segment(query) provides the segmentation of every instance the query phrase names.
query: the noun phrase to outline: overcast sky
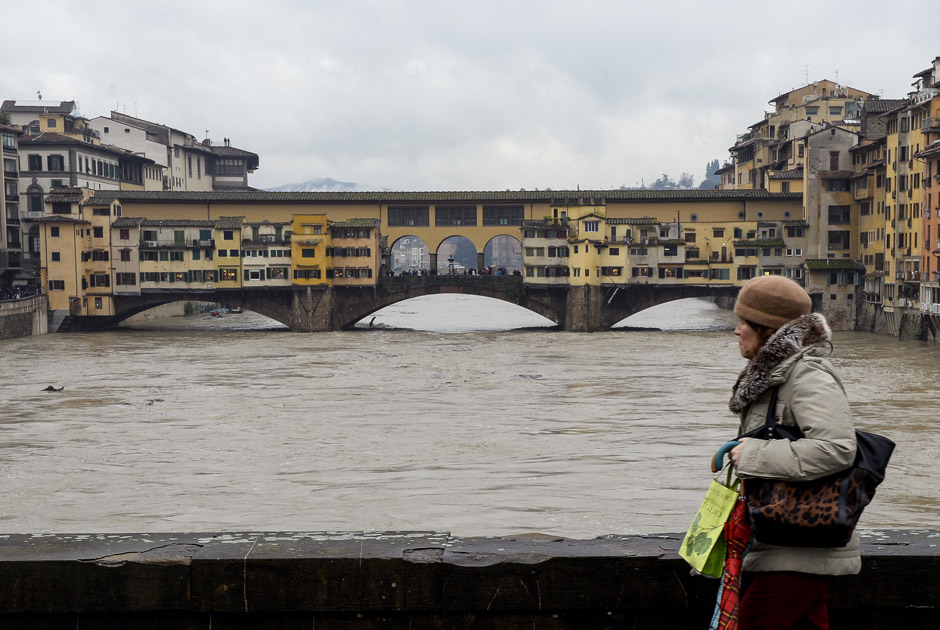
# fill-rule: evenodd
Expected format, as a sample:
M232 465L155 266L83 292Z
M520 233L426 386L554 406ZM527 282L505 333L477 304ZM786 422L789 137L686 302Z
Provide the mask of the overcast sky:
M786 3L688 0L628 1L417 1L163 0L159 2L41 1L4 4L1 46L0 97L9 99L77 100L85 117L104 115L115 109L220 142L227 136L234 146L258 153L261 163L249 183L262 188L323 177L398 190L606 189L650 183L665 172L675 179L687 171L701 182L708 160L726 160L735 136L763 118L769 99L813 80L829 79L888 98L902 98L911 89L912 77L940 54L940 41L929 33L937 0L843 3L795 0Z

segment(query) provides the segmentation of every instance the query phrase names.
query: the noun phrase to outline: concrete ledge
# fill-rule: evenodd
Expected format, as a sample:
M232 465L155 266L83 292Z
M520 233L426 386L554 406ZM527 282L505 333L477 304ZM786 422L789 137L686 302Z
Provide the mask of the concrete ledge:
M421 628L706 628L714 604L717 581L691 575L677 553L682 534L602 537L590 540L574 540L536 534L496 538L454 537L442 532L319 532L198 534L0 535L0 628L260 628L299 629L396 627ZM863 533L863 573L833 580L830 605L834 629L935 628L940 600L940 531L893 530Z

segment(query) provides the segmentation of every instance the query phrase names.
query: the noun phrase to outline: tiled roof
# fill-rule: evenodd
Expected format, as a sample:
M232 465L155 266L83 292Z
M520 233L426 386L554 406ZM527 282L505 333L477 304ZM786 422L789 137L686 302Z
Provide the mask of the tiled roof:
M559 199L590 196L610 202L646 201L655 202L713 200L742 200L802 199L801 193L771 193L763 189L734 190L726 189L655 190L639 189L635 190L562 191L464 191L364 192L280 192L256 191L96 191L95 196L104 199L116 198L128 202L192 202L315 203L371 203L448 202L463 201L483 203L490 202L552 202Z
M802 168L795 169L786 171L773 171L769 176L770 179L802 179L804 172Z
M84 219L69 215L47 215L34 220L40 223L63 223L86 224L90 224L90 222Z
M784 239L780 238L778 239L739 239L731 241L735 247L785 247Z
M850 178L855 175L855 171L837 170L839 171L819 171L818 176L822 179L845 179Z
M142 219L140 225L143 227L190 227L213 228L217 226L217 221L213 220L202 220L180 219L164 220L146 219Z
M782 222L785 227L808 227L808 221L804 219L798 219L794 220L786 220Z
M145 219L141 218L129 217L120 217L112 222L111 227L114 228L129 228L136 227L140 226Z
M18 112L34 112L38 114L45 113L55 113L70 114L76 110L76 106L75 101L54 101L12 100L5 100L0 107L0 111L13 113Z
M372 227L378 227L380 224L380 220L372 218L352 218L345 221L335 222L330 224L330 228L341 228Z
M874 113L882 113L889 112L904 106L908 103L907 99L869 99L863 102L862 109L864 111Z
M240 229L245 221L244 217L221 217L213 223L216 229Z
M852 270L865 269L864 265L851 259L807 259L805 262L806 268L810 270L829 270L850 269Z

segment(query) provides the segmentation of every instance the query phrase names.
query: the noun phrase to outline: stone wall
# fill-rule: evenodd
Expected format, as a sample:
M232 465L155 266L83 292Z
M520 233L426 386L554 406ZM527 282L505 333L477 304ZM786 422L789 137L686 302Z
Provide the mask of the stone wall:
M48 322L47 315L48 301L46 295L40 295L21 299L0 301L0 339L7 339L48 333Z
M496 538L457 537L437 532L351 533L222 533L218 534L0 535L0 628L129 628L276 628L280 629L385 628L629 628L669 630L707 627L714 604L718 581L692 575L676 552L683 535L608 536L590 540L574 540L535 534ZM897 531L863 534L863 573L832 580L830 607L833 628L918 630L935 627L940 601L940 531Z

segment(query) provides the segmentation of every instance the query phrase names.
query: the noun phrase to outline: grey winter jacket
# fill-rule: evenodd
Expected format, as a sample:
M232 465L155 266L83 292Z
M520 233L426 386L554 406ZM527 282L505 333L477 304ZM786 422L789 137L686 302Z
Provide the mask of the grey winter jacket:
M744 446L736 473L743 479L754 477L806 481L824 477L849 467L854 461L856 445L852 418L844 388L832 365L824 357L831 334L823 316L812 314L794 320L777 331L750 362L735 384L735 392L729 407L740 414L739 435L764 425L771 396L770 388L780 386L774 415L779 423L799 426L804 438L796 441L750 439ZM851 541L842 548L812 548L776 546L754 542L742 565L745 571L794 571L814 574L841 575L858 573L861 566L858 535L854 533Z

